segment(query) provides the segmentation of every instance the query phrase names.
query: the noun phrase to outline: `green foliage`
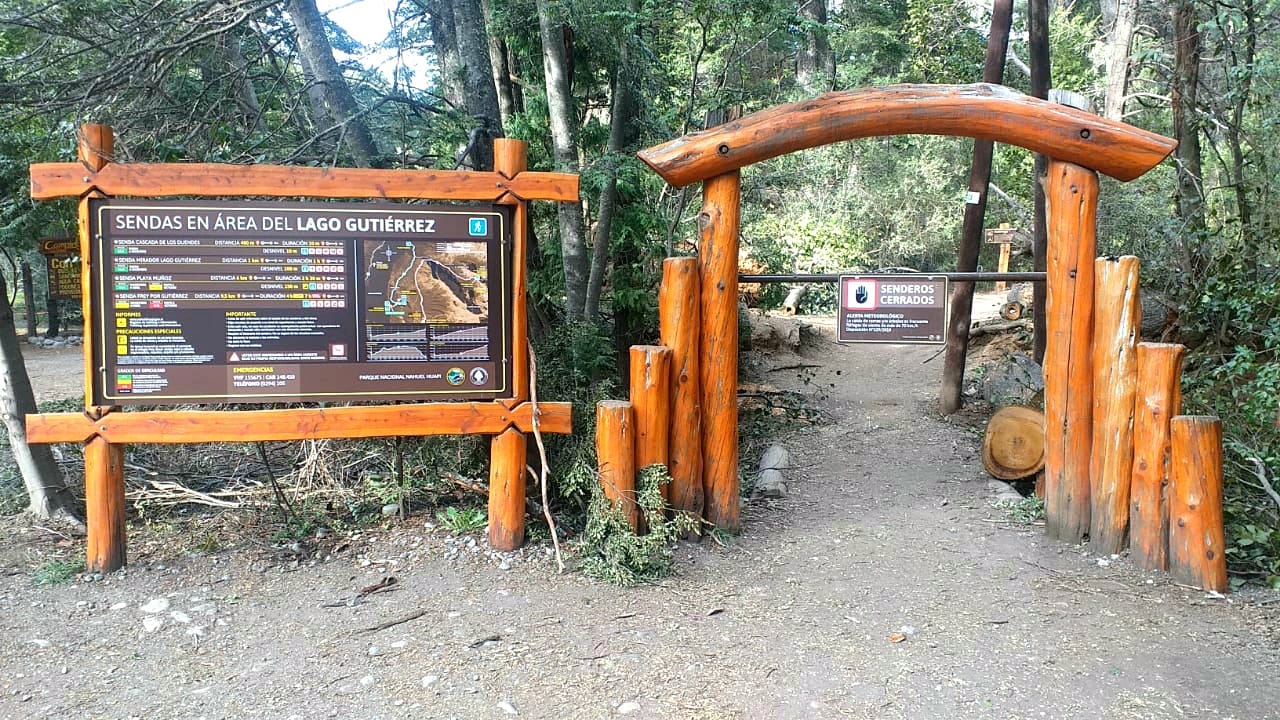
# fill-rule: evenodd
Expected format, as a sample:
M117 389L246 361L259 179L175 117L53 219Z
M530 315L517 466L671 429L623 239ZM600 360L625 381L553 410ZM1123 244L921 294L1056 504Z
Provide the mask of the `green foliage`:
M1044 500L1033 495L1019 500L999 500L994 503L995 508L1004 510L1013 522L1024 524L1031 524L1043 520L1045 516L1045 507Z
M973 16L972 5L962 0L907 0L907 19L903 30L911 49L910 75L903 80L930 83L966 83L979 81L982 76L982 66L985 54L985 44L975 27L981 22Z
M1228 559L1232 572L1280 586L1280 531L1280 509L1265 491L1265 483L1280 489L1280 437L1275 430L1280 384L1280 272L1276 268L1236 262L1211 274L1185 310L1189 320L1186 335L1199 340L1186 361L1184 412L1216 415L1222 419L1224 431L1225 511Z
M78 574L85 571L85 562L81 560L51 560L37 568L33 574L33 583L38 586L56 585L70 581Z
M437 520L446 528L455 534L465 534L484 528L487 523L486 511L482 508L473 507L461 508L453 505L435 513Z
M674 565L674 546L679 537L696 529L696 522L684 514L674 513L672 519L666 518L669 511L662 498L661 486L671 481L664 466L656 465L641 469L637 475L636 501L647 524L647 533L638 536L626 521L621 510L617 508L605 497L597 482L593 493L590 516L578 546L583 558L582 570L590 577L624 587L657 581L670 573Z

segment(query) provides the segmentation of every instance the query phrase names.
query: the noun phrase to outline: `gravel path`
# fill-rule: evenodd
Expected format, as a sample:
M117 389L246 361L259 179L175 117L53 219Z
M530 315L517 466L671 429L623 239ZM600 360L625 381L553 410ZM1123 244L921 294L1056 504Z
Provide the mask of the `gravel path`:
M420 516L353 538L343 552L327 543L314 563L271 554L264 540L247 539L211 553L178 526L132 528L130 569L98 581L33 588L30 570L56 552L71 556L83 549L42 530L4 519L0 569L0 718L678 718L1280 718L1280 632L1262 593L1218 600L1135 569L1124 559L1092 558L1083 549L1046 540L1040 528L1013 524L993 506L972 430L935 419L930 410L940 368L930 348L818 345L804 360L822 365L807 379L785 371L764 374L769 382L813 392L834 423L798 431L787 441L796 462L786 499L751 503L744 512L744 534L723 547L709 541L679 549L679 574L658 585L628 591L600 585L574 573L557 576L541 545L510 558L488 557L482 542L453 538ZM391 574L400 588L347 604L357 591Z

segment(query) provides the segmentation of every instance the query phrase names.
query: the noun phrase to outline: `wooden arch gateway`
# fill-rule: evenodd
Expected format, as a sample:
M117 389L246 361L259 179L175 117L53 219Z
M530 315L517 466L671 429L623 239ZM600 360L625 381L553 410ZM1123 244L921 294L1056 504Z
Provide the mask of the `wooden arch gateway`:
M782 105L641 151L637 156L674 187L703 181L703 206L699 218L700 335L697 380L700 386L702 483L707 521L732 532L740 529L737 408L737 299L740 214L740 168L784 154L851 139L904 134L963 136L1020 146L1049 158L1045 184L1048 222L1045 384L1046 438L1046 506L1049 534L1077 542L1090 531L1090 473L1093 402L1092 335L1098 172L1125 182L1139 177L1161 162L1177 145L1171 139L1063 105L1036 99L995 84L969 85L899 85L825 94L808 101Z

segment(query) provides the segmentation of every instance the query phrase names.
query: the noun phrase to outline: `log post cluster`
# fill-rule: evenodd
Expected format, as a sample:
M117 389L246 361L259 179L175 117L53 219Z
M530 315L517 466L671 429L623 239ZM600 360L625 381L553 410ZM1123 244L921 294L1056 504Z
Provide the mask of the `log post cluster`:
M1216 417L1180 416L1183 345L1140 342L1139 260L1132 256L1090 259L1095 245L1096 178L1090 171L1052 160L1046 190L1049 206L1048 343L1045 366L1045 472L1046 528L1051 535L1075 543L1088 536L1091 550L1101 555L1117 554L1127 546L1135 563L1145 569L1168 570L1177 581L1218 592L1228 589L1224 549L1221 423Z

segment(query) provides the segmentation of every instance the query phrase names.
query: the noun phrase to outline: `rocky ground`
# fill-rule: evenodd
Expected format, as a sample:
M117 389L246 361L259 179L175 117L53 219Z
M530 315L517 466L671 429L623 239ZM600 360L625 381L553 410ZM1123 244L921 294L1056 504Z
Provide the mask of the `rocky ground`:
M819 338L800 347L800 356L773 355L758 363L756 381L805 394L830 422L796 425L784 440L793 455L786 498L748 503L741 537L680 546L677 574L659 584L628 590L601 585L572 570L558 575L544 545L505 555L488 553L481 535L456 537L422 514L350 536L319 538L297 548L275 547L247 513L194 522L171 519L130 527L130 568L105 577L36 587L32 576L52 559L79 557L81 542L14 517L0 521L0 718L671 718L685 720L761 718L1280 718L1280 635L1275 592L1251 591L1223 597L1172 584L1166 577L1044 538L1042 527L1017 523L993 505L971 423L938 419L932 409L941 365L930 347L840 346Z

